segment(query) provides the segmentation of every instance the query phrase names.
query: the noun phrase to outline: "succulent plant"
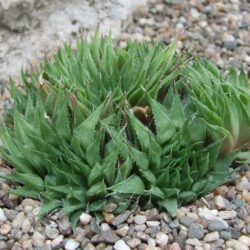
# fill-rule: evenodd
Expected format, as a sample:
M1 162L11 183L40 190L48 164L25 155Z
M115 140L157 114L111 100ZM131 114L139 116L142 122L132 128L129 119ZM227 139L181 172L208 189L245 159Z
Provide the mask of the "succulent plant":
M175 216L177 206L190 202L207 193L222 183L229 181L233 171L228 169L243 144L249 144L249 140L241 129L249 129L249 86L244 72L237 78L233 69L227 79L223 78L218 70L208 61L204 66L198 61L191 65L188 56L175 53L175 43L166 48L159 43L150 48L144 43L130 42L125 50L114 46L110 37L100 37L96 34L90 44L84 40L78 41L76 51L69 46L59 50L53 59L45 61L40 67L30 72L22 72L23 87L16 87L13 81L10 82L10 92L14 101L13 107L5 112L0 134L5 147L0 148L1 156L14 167L12 174L2 177L23 184L20 188L12 190L13 193L42 200L41 216L62 207L75 226L80 215L84 210L93 213L97 216L102 212L107 202L114 202L118 204L116 213L135 207L138 203L145 208L157 206ZM238 79L239 84L235 84L234 79ZM234 116L238 119L235 123Z
M248 79L242 67L239 76L235 68L231 67L227 76L224 80L216 67L209 62L204 60L204 65L198 61L194 63L193 67L189 66L187 68L191 88L190 88L193 101L203 119L205 119L211 132L210 134L214 140L221 138L226 138L221 148L221 153L226 153L238 148L242 147L249 150L250 144L250 91Z

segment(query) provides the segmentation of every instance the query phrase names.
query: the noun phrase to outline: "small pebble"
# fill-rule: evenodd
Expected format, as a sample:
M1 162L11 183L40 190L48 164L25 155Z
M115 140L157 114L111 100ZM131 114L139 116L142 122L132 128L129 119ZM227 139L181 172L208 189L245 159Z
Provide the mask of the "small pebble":
M210 210L206 207L202 208L198 208L198 214L200 217L204 217L207 220L214 220L216 217L218 213L218 211L216 210Z
M225 209L226 208L226 204L223 197L219 195L217 196L215 196L215 203L218 209L221 210Z
M193 219L192 218L187 216L184 216L180 218L180 223L188 227L190 227L193 223Z
M204 242L213 242L219 240L220 235L219 234L217 231L216 232L212 232L205 235L204 238Z
M139 224L135 225L135 231L140 232L146 231L144 230L147 228L145 224L137 225Z
M64 239L63 235L59 235L58 237L54 239L51 243L52 248L54 248L58 246L63 242L63 237Z
M236 181L236 189L240 191L244 191L245 190L250 191L250 184L248 180L244 175L239 181Z
M249 247L250 247L250 237L248 236L243 235L239 237L238 241Z
M189 239L186 241L186 245L187 244L194 246L202 246L202 242L200 241L196 238L191 238L193 239Z
M141 215L137 215L134 217L134 221L135 223L140 225L146 223L147 218L145 216Z
M106 223L102 223L100 227L100 228L102 231L107 230L111 230L110 226Z
M115 243L114 248L116 250L130 250L130 249L123 240L119 240Z
M235 218L237 216L237 212L235 211L219 211L218 216L221 217L221 218L226 220Z
M148 227L156 227L160 225L160 222L158 221L147 221L146 223Z
M179 244L175 242L169 246L169 250L181 250L181 248Z
M117 208L117 204L113 203L108 203L105 208L105 212L110 213L111 213Z
M80 245L81 244L73 239L68 239L70 240L67 240L65 247L66 250L73 250L77 249Z
M228 241L227 240L226 245L229 249L230 248L237 250L249 250L248 246L244 244L239 241L232 239Z
M0 234L2 235L6 235L11 232L12 228L10 224L3 224L0 229Z
M125 227L122 227L116 230L116 234L117 234L122 237L126 236L128 232L129 228L128 226L123 226Z
M127 241L126 244L131 248L135 248L141 244L141 240L137 238L133 238L133 239Z
M96 250L96 249L93 244L89 242L85 247L84 250Z
M244 189L242 193L242 199L247 203L249 203L250 201L250 192L247 191L249 190Z
M179 221L176 219L174 220L169 223L169 227L173 229L178 229L180 226Z
M188 231L188 238L191 239L195 238L200 239L202 239L204 235L203 226L200 224L193 223L189 228Z
M156 243L162 248L166 247L168 243L169 238L168 235L165 234L161 232L158 232L156 235Z
M6 250L7 249L7 245L5 241L0 241L0 250Z
M4 222L6 219L6 217L2 208L0 208L0 221Z
M81 224L84 225L85 225L89 224L92 218L92 216L86 213L82 213L79 220L80 220Z
M216 219L217 220L214 220L210 221L208 225L208 229L211 231L219 231L224 230L228 228L228 224L225 221Z

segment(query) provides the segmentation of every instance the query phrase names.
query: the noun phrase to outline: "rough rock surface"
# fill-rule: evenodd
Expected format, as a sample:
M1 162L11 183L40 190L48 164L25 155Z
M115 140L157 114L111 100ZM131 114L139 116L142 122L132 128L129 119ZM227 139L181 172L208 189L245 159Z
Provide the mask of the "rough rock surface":
M36 63L49 54L64 43L76 38L77 35L87 36L93 33L99 25L101 32L107 33L112 29L113 38L118 38L121 32L121 28L128 24L132 19L132 13L140 6L144 6L147 0L125 0L121 1L117 0L109 0L105 1L101 0L52 0L0 0L0 80L6 80L9 75L18 77L21 66L26 67L31 63Z

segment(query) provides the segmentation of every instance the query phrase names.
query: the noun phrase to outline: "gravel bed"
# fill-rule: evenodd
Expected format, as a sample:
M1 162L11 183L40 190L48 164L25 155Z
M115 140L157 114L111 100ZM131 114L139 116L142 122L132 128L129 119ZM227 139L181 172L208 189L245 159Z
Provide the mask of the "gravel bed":
M164 249L177 250L181 249L190 250L215 250L219 249L248 250L250 245L250 171L247 165L242 171L236 173L237 180L227 185L220 186L213 192L192 204L178 209L177 218L172 218L166 213L161 213L156 209L141 212L139 207L134 213L127 211L119 215L113 214L116 204L108 204L104 213L104 221L98 222L88 214L83 213L75 232L71 228L68 217L59 211L52 215L41 218L37 217L40 207L40 202L30 199L25 199L8 193L9 189L15 187L15 183L0 179L0 249L10 249L14 250L33 249L41 250L60 249L72 250L77 249L96 250L107 249L123 250L132 249L145 250ZM188 1L174 0L150 0L148 12L143 8L138 10L134 17L134 22L121 35L119 42L120 46L125 47L127 39L147 40L150 44L151 39L162 41L168 45L174 38L179 38L178 49L194 49L199 56L207 57L222 68L229 64L240 68L242 63L249 75L250 55L250 5L247 0L215 1L198 1L192 0ZM5 174L9 172L8 168L0 167L0 173ZM5 93L1 99L8 98ZM1 161L0 166L5 165Z
M163 41L166 45L178 38L178 48L183 49L187 48L195 52L199 56L208 58L222 69L229 64L239 68L242 63L247 71L249 71L250 61L250 3L246 0L221 0L223 1L207 0L149 0L149 10L147 11L143 8L138 10L134 17L134 21L121 36L120 46L126 46L126 40L129 38L140 40L145 40L149 42L153 39L155 41Z
M216 250L223 249L248 250L250 246L250 184L249 180L250 176L249 166L245 166L241 172L234 175L237 179L234 183L218 187L214 192L187 206L179 208L175 219L165 212L160 212L155 208L142 212L139 207L134 212L126 211L119 215L115 215L116 204L108 204L103 215L103 220L99 221L84 212L81 216L75 232L71 228L69 218L59 211L52 215L41 218L37 217L40 207L40 202L32 199L26 199L7 193L14 184L1 179L0 202L0 250L7 249L17 250L28 249L46 250L55 249L63 249L70 250L81 249L92 250L96 249L117 250L127 250L131 249L146 250L155 250L162 249L177 250L181 249L190 250ZM6 174L9 170L1 167L0 174Z

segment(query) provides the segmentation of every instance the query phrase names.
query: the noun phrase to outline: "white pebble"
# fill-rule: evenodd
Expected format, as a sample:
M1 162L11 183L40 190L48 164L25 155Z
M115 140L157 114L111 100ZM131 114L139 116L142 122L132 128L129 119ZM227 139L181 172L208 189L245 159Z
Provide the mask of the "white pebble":
M0 221L4 222L7 218L6 217L2 208L0 208Z
M13 228L21 229L19 228L21 228L23 223L25 219L25 214L23 212L19 212L21 213L18 213L17 217L13 220L12 224Z
M120 240L116 241L116 242L114 246L114 249L117 250L130 250L130 249L123 240Z
M154 239L150 238L149 238L147 242L149 246L154 247L156 246L156 241Z
M215 232L209 233L205 235L204 240L206 242L211 242L219 240L219 234L216 230Z
M9 232L13 229L12 228L10 224L3 224L0 229L0 234L3 235L7 235L9 233L11 233Z
M202 245L203 249L204 250L211 250L211 248L210 244L204 242Z
M195 19L198 19L200 15L198 11L194 8L191 8L190 12L191 16Z
M81 224L85 225L89 224L92 218L92 216L90 216L90 215L86 213L82 213L80 217L80 220Z
M218 213L219 217L221 217L223 219L232 219L236 217L237 213L236 211L221 211Z
M45 240L46 237L39 232L37 231L35 231L33 235L33 238L34 246L38 246L42 244Z
M31 199L27 198L28 199L24 199L22 202L22 206L24 207L29 206L34 207L35 205L35 201Z
M226 203L225 205L224 198L222 196L218 195L219 196L215 196L215 203L218 209L221 210L226 208Z
M110 230L111 230L110 226L106 223L102 223L100 227L101 231Z
M198 208L198 214L200 217L204 217L207 220L214 220L216 217L218 213L218 211L216 210L210 210L206 207L202 208Z
M136 215L134 218L134 222L137 224L144 224L146 221L147 220L145 216L141 215Z
M228 241L227 240L226 245L228 248L225 249L232 248L236 250L249 250L248 246L247 246L239 241L232 239Z
M160 225L160 222L158 221L147 221L146 223L148 227L155 227Z
M246 176L242 177L238 182L237 180L236 189L240 191L246 190L250 191L250 184Z
M80 244L80 243L74 240L75 239L70 239L66 242L65 249L68 250L74 250L78 248Z
M189 239L186 241L186 245L187 244L194 246L202 246L202 243L196 238L192 238L194 239Z
M61 235L59 236L51 242L51 245L53 248L59 245L63 240L64 237L65 236Z
M167 235L162 232L158 232L156 235L156 242L161 248L165 247L168 243L168 237L169 239L168 235Z
M250 247L250 237L244 235L240 236L241 237L237 240L239 241L245 245L249 247Z
M33 207L29 205L28 205L24 207L24 212L27 214L31 213L33 209Z
M31 223L30 222L27 218L23 221L22 226L22 232L24 233L28 233L29 232L31 228Z
M222 38L223 42L234 41L235 41L235 37L232 35L228 33L224 33L222 36Z

